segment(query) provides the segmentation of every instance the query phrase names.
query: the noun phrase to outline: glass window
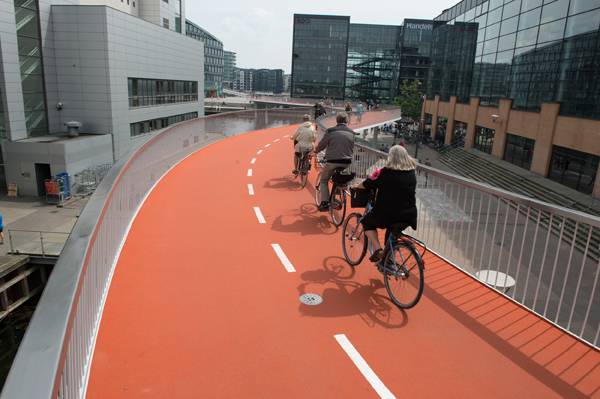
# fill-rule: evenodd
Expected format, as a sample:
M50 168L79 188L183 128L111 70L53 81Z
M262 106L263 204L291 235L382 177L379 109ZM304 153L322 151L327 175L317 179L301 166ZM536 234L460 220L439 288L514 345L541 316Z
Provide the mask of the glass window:
M538 8L531 11L520 14L519 26L519 30L521 30L529 28L539 24L540 20L541 12L541 8Z
M505 149L504 160L511 163L526 169L530 169L534 149L535 141L524 137L507 133L506 147Z
M482 28L486 26L487 20L487 14L483 15L478 18L476 18L474 22L477 24L478 24L478 28Z
M516 47L521 47L530 45L535 44L537 39L538 28L536 25L536 27L521 31L517 33Z
M477 43L476 50L476 56L479 56L483 54L483 47L484 43L482 41L481 43Z
M568 18L565 33L565 37L569 37L599 29L598 28L600 19L600 7L599 9L589 12L570 17Z
M515 32L517 30L518 18L519 17L513 17L502 21L500 32L501 35L503 35Z
M512 34L500 37L498 44L498 51L502 51L514 48L515 45L516 35L515 33Z
M485 35L486 40L488 40L497 37L499 34L500 28L500 24L493 24L495 25L488 26L486 29L486 37Z
M487 23L490 24L496 23L500 21L501 20L502 10L501 8L500 8L493 11L490 11L488 14L488 19Z
M538 43L546 42L560 39L563 37L566 19L561 19L563 20L556 21L548 24L540 25L539 32Z
M579 191L588 194L592 193L598 167L600 161L600 157L578 151L557 146L553 146L553 150L551 163L548 178Z
M511 64L512 62L513 54L514 50L513 49L497 53L496 64Z
M600 2L597 0L570 0L570 7L569 14L572 15L578 13L587 11L595 8L600 7Z
M504 0L490 0L489 3L489 10L493 10L499 7L503 4Z
M567 15L567 9L569 5L569 0L558 0L554 2L547 4L542 7L542 12L541 23L543 23L566 17Z
M521 0L515 0L510 3L506 4L505 4L502 18L505 19L518 15L520 11L521 4Z
M495 130L483 127L476 126L475 139L473 147L481 151L486 153L491 154L494 141Z
M522 0L522 10L520 11L527 11L540 6L542 5L542 0Z
M498 40L497 38L495 39L487 40L484 45L484 49L483 54L487 54L494 53L497 51L498 44Z

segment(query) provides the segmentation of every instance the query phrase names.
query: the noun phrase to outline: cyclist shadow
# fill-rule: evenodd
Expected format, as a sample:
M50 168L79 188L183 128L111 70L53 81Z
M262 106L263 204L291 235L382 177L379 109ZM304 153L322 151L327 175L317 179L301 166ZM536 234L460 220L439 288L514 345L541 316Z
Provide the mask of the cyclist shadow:
M337 233L337 228L331 222L325 213L319 213L313 204L303 204L299 210L290 215L281 215L276 217L273 221L271 228L276 231L288 233L299 233L302 235L331 235Z
M274 178L267 180L264 184L264 188L270 189L281 190L297 190L301 187L299 181L296 180L291 176L285 177Z
M357 315L370 327L377 325L387 328L403 328L408 322L407 313L393 304L389 299L383 283L380 279L369 279L369 284L362 284L352 280L356 272L354 268L346 264L345 260L339 257L327 257L323 263L323 268L307 271L300 276L304 282L297 287L300 295L311 292L311 287L316 285L325 286L322 290L323 303L316 306L300 305L299 310L303 316L318 317L341 317Z

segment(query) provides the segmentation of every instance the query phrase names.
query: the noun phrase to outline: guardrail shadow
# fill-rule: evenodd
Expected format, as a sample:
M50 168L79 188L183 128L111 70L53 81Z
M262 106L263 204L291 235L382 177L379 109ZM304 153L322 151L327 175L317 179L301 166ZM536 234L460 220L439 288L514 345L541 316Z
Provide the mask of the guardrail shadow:
M503 354L522 369L562 397L575 398L585 398L592 397L600 392L600 353L591 347L568 334L528 310L506 298L433 254L427 254L426 259L427 266L424 295L444 311L491 346Z
M346 264L345 260L339 257L326 257L323 262L324 267L304 272L300 276L304 282L298 286L299 295L308 293L307 289L312 285L324 286L322 293L323 303L317 306L299 305L299 311L303 316L318 317L341 317L357 315L370 327L377 325L391 329L403 328L408 322L408 314L394 305L388 298L383 282L379 279L370 279L368 284L362 284L352 280L355 273L355 269Z

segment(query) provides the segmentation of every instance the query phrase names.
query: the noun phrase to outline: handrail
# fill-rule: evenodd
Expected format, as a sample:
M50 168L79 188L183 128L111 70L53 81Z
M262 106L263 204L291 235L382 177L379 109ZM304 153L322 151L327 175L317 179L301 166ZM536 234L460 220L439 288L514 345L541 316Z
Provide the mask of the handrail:
M598 254L600 243L600 217L544 202L423 165L418 165L417 207L419 211L418 230L410 233L427 244L430 250L462 270L485 282L498 292L542 317L562 330L598 349L600 330L600 261ZM387 154L367 146L356 144L353 172L365 179L375 167L383 167ZM501 276L501 273L513 277L517 284L508 291L499 285L497 276L495 282L487 281L485 275Z
M98 187L80 216L56 264L18 351L3 389L1 398L79 398L84 395L90 365L102 311L114 269L129 228L146 197L165 174L182 160L200 149L229 135L278 125L299 122L305 108L295 109L278 109L252 110L227 113L183 122L172 126L151 138L139 148L115 164Z

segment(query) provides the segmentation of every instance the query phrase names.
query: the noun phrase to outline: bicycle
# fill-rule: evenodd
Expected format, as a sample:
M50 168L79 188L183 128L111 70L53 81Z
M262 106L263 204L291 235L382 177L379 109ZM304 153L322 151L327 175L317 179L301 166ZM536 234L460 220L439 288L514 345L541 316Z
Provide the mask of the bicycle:
M414 307L419 301L424 289L424 272L425 266L423 257L427 250L424 243L409 235L402 232L408 226L404 223L397 223L386 230L383 257L376 265L378 270L384 277L385 287L392 302L400 308L407 309ZM344 224L342 235L342 247L345 259L350 266L354 267L362 262L368 249L372 255L373 251L369 244L361 223L364 216L357 211L349 215ZM365 215L372 210L372 201L368 201L366 208ZM415 243L420 245L424 248L422 253L418 252Z
M341 226L344 221L347 206L346 201L346 190L349 183L354 179L355 175L354 173L343 173L348 169L346 167L335 168L332 178L328 181L329 189L329 211L333 224L337 227ZM321 202L320 188L321 172L319 172L317 176L315 188L315 204L318 208ZM326 162L319 162L321 169Z
M301 189L305 188L307 181L308 174L311 168L311 156L310 152L302 152L299 156L297 168L297 173L296 177L300 178Z

